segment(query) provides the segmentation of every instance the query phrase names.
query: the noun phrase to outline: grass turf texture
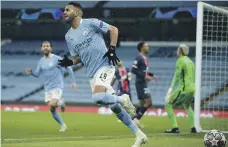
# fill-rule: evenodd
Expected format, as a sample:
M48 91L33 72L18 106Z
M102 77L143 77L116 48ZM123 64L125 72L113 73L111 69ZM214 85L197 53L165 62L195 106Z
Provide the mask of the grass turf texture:
M134 142L135 136L131 133L129 129L122 124L117 122L117 118L113 115L82 114L76 113L62 113L61 115L68 126L69 129L65 132L57 132L60 127L51 117L50 113L46 112L2 112L2 131L2 147L72 147L130 147ZM179 126L181 130L181 134L178 135L174 134L164 134L163 131L171 127L167 117L144 117L142 121L146 127L142 130L148 135L149 141L150 142L142 147L194 147L203 147L203 134L190 134L189 131L187 120L186 118L178 118Z

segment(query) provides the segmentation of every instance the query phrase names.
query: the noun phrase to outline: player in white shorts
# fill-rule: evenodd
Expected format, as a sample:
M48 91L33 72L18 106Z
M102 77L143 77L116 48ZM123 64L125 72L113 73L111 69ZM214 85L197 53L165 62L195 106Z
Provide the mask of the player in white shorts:
M94 87L97 85L102 85L107 88L106 89L107 93L111 94L115 94L115 91L111 85L111 83L114 77L115 71L115 67L112 66L108 67L110 66L105 66L101 68L100 68L93 77L94 78L90 78L90 84L92 91L94 91ZM106 77L105 79L99 78L103 76L107 76Z
M63 90L59 88L55 88L50 90L46 92L45 93L45 103L47 103L51 101L53 99L55 99L60 100L62 97Z
M58 60L63 59L59 56L55 55L51 53L52 49L52 45L49 41L44 41L41 46L41 50L44 56L39 60L36 71L35 72L30 68L26 68L26 73L29 74L33 75L34 77L38 77L41 73L44 75L45 81L44 87L45 89L45 102L49 107L53 117L61 126L61 127L59 131L64 132L67 128L61 117L56 110L56 107L60 106L63 113L65 110L65 105L64 100L62 97L63 90L64 86L64 77L65 69L58 65ZM73 72L71 67L67 68L71 77L72 81L71 87L76 89L76 86Z
M135 115L135 108L132 104L128 95L124 94L121 96L117 96L111 86L111 82L114 76L115 70L115 66L119 60L116 55L115 50L116 45L118 36L118 30L117 28L97 19L82 19L83 12L80 4L78 3L71 2L65 7L64 14L65 20L70 23L71 23L71 27L67 33L66 33L65 37L70 53L74 60L71 60L66 57L62 60L59 60L59 65L66 67L82 62L87 71L87 75L90 79L92 90L92 98L95 103L101 105L109 105L110 108L123 123L125 125L136 135L136 140L133 147L138 147L147 142L147 137L137 126L130 117ZM110 45L107 50L107 48L104 41L103 34L108 32L110 33Z

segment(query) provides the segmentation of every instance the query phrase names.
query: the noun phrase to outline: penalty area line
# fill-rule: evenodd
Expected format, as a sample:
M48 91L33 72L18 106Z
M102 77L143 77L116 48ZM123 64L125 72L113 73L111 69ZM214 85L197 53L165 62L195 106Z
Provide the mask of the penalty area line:
M81 139L86 138L103 139L112 138L127 137L132 137L132 135L120 135L116 136L73 136L57 137L53 137L39 138L40 137L36 138L12 138L2 139L2 141L10 141L8 142L13 141L23 141L38 140L50 140L55 139L59 140L64 139Z
M34 138L5 138L7 139L2 138L1 140L6 142L27 141L46 140L50 140L54 139L54 140L71 139L85 139L83 138L92 139L115 139L124 137L127 138L136 138L132 135L117 135L115 136L74 136L52 137L38 138L40 137ZM168 136L181 135L185 135L190 133L184 132L186 133L176 134L169 134L161 133L147 134L148 137L155 137L155 138L159 136Z

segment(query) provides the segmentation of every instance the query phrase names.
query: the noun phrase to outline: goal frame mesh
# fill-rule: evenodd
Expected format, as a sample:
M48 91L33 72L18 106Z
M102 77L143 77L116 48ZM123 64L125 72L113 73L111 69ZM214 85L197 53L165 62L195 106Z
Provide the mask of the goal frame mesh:
M202 2L198 2L197 5L197 20L196 39L196 56L195 61L196 65L195 70L195 84L196 89L195 93L194 110L194 122L197 132L206 132L210 130L205 130L201 124L200 120L201 104L201 87L202 69L202 61L203 35L203 31L204 13L204 9L207 9L215 11L219 13L222 13L228 16L228 10L218 7ZM228 133L228 130L220 130L221 132Z

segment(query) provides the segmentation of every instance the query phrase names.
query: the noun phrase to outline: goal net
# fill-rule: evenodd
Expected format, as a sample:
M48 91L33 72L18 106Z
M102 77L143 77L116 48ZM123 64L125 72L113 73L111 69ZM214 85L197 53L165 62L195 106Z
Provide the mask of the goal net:
M195 108L195 125L198 131L205 131L213 129L216 129L221 131L228 132L228 10L225 8L213 6L202 2L198 2L197 15L196 57L196 81Z

